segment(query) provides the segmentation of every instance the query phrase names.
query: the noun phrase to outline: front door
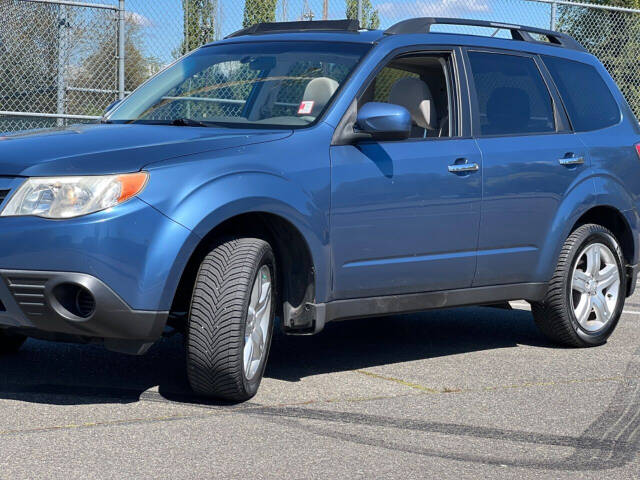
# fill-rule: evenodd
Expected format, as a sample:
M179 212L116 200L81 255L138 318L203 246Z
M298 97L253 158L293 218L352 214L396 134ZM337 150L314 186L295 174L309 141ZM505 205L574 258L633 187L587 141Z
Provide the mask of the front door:
M411 138L399 141L369 141L331 147L331 235L333 270L333 295L335 299L355 298L463 288L471 286L476 266L476 251L480 217L482 159L475 140L459 137L456 91L452 84L455 72L453 52L424 52L399 55L384 66L358 100L360 106L369 101L385 102L402 105L410 111L413 122Z
M480 214L481 190L481 176L479 171L467 173L451 173L448 166L466 161L481 167L480 153L475 142L469 138L431 141L413 140L332 147L331 237L333 248L334 298L339 299L462 288L471 286L476 265L476 251Z

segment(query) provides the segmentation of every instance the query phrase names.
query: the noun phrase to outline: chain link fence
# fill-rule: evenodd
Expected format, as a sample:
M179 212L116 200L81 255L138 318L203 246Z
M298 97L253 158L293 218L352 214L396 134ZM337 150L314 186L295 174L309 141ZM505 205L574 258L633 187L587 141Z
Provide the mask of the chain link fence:
M400 20L418 16L460 17L505 22L560 30L572 35L601 60L614 77L636 114L640 115L640 72L636 66L640 54L640 10L556 0L0 0L0 132L45 127L97 120L109 104L185 53L207 42L222 38L236 30L260 21L280 21L358 18L364 28L385 28ZM438 26L449 31L479 33L472 27ZM618 0L616 5L633 4L635 0Z

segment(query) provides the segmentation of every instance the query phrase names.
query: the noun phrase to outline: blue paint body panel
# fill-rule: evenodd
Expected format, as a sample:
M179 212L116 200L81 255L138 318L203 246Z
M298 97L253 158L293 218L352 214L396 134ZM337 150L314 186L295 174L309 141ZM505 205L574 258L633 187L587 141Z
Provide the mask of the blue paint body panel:
M481 176L478 171L459 176L449 173L447 167L460 157L481 164L480 152L475 140L455 140L363 143L357 146L332 146L332 183L331 240L333 252L334 298L349 298L470 287L474 276L482 191Z
M478 247L479 255L474 286L537 281L547 281L555 266L552 262L539 277L535 275L535 266L539 264L541 251L549 240L549 233L563 201L571 191L586 183L586 193L593 198L596 191L590 178L588 159L585 164L566 168L558 163L558 159L573 155L587 157L587 150L576 134L549 134L524 136L485 138L478 139L478 144L483 154L483 184L482 219Z
M168 218L141 200L135 198L115 208L90 215L67 220L51 220L33 217L10 217L1 219L0 263L5 270L35 270L72 272L90 274L102 280L135 310L168 310L171 304L179 276L188 257L188 251L194 248L198 239L192 232Z
M149 163L177 157L181 157L284 138L292 133L288 130L273 131L257 130L239 130L207 128L177 128L173 126L130 124L91 124L39 131L33 131L0 137L0 175L28 176L85 175L94 175L131 172L138 171Z
M596 59L586 53L547 45L492 38L437 33L385 36L380 32L354 33L296 33L232 38L219 43L290 41L333 41L366 43L372 46L320 120L308 128L240 129L121 124L83 125L0 137L0 190L14 190L29 176L92 175L149 171L149 183L138 197L105 211L67 220L20 217L0 217L0 269L65 271L91 274L113 289L133 310L168 311L185 267L202 238L224 221L247 212L264 212L283 217L301 233L311 254L315 279L315 302L550 280L561 246L578 218L592 207L609 206L622 213L633 233L634 249L630 264L638 261L639 240L640 164L634 145L640 142L639 127L617 88ZM364 142L331 146L335 130L370 74L394 51L428 48L455 49L469 47L559 56L595 65L612 90L622 112L620 124L594 132L484 138L473 134L471 118L462 118L461 131L471 134L451 139ZM478 171L459 175L449 172L447 167L463 159L478 164ZM469 111L470 97L464 72L459 73L461 112ZM586 157L585 164L567 168L557 162L569 153Z

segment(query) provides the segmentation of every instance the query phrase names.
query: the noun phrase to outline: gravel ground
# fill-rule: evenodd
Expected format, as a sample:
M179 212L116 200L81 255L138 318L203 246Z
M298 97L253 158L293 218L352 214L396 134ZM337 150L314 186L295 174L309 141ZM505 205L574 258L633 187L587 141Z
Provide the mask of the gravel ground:
M258 395L252 401L237 405L203 404L189 395L183 371L182 339L178 336L163 340L143 358L108 353L100 347L28 341L20 353L0 359L0 479L150 478L185 479L224 478L439 478L640 478L640 293L629 299L618 329L606 346L579 350L553 347L537 331L525 303L514 302L514 310L466 308L330 324L318 337L275 337L266 376Z

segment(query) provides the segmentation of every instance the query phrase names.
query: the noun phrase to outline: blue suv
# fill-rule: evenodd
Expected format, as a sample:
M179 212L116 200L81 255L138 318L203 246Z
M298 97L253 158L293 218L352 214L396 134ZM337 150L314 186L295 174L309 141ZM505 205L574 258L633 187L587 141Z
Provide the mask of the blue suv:
M572 38L560 33L514 25L453 19L419 18L401 22L384 31L363 31L352 21L297 22L254 25L183 57L108 111L100 124L0 136L0 352L16 351L27 337L97 343L113 351L142 354L167 331L176 330L185 334L188 379L195 393L237 402L255 395L266 365L276 316L287 334L313 334L335 320L522 299L531 302L534 321L552 341L575 348L603 344L613 331L636 281L639 246L640 128L630 108L603 66ZM505 38L431 31L442 23L506 32Z

